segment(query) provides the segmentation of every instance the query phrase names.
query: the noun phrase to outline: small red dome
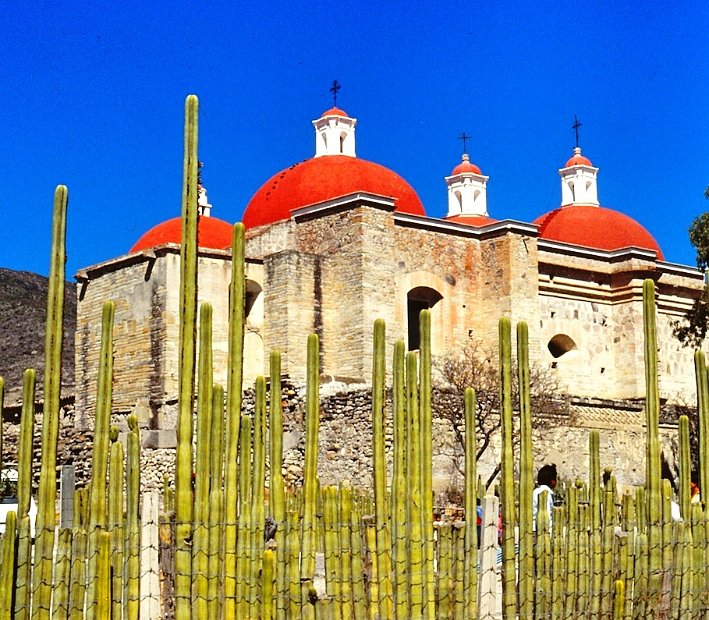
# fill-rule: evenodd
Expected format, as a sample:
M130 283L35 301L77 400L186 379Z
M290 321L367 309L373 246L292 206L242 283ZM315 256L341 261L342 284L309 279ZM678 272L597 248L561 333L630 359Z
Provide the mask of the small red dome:
M556 209L535 219L533 223L539 227L539 234L542 238L587 247L610 251L630 247L636 247L656 251L658 261L665 259L657 242L643 226L633 219L617 211L602 207L573 205Z
M335 106L329 109L322 113L321 117L330 116L335 116L348 117L348 114L343 110Z
M592 167L593 165L589 159L581 154L581 148L577 146L574 149L574 154L566 163L564 167L566 168L574 166L581 165Z
M476 165L471 163L467 154L463 154L461 163L456 166L452 171L451 176L453 176L464 173L473 173L478 175L482 175L481 169Z
M477 227L481 227L498 221L496 219L480 215L453 215L455 216L446 217L445 221Z
M200 216L198 222L198 243L199 247L218 249L226 248L231 246L233 229L231 224L217 218ZM180 244L182 239L182 222L180 217L176 217L159 224L148 231L135 243L130 252L136 252L167 243Z
M401 177L393 171L378 164L354 157L339 155L329 155L310 159L294 165L274 175L252 197L243 214L243 222L247 229L288 219L292 210L308 205L360 191L396 198L395 211L417 215L426 215L423 206L414 189Z

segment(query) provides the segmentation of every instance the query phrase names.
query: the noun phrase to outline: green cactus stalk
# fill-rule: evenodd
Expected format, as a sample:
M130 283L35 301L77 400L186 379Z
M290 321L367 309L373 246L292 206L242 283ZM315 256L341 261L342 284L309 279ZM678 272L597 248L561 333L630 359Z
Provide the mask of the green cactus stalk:
M251 437L252 417L244 414L241 418L239 457L239 498L238 521L237 554L236 587L236 618L248 618L248 603L250 567L250 536L251 466Z
M601 536L600 532L601 514L601 490L599 442L599 432L593 428L589 434L589 500L591 527L590 536L590 612L594 618L600 613L601 593L610 591L610 584L606 584L606 589L602 590L601 584L603 576L601 568ZM612 552L612 539L610 552Z
M453 568L452 572L453 578L453 618L464 618L464 558L465 554L464 541L464 522L457 521L452 524L452 534L453 558L452 556Z
M436 526L437 534L437 594L438 620L450 620L452 616L453 598L453 589L452 568L451 564L452 556L452 527L448 524L441 524Z
M322 489L323 509L324 549L325 571L326 589L328 596L333 603L333 618L337 620L341 618L340 592L341 572L339 553L339 529L337 525L338 518L336 488L329 486Z
M679 417L679 504L682 518L689 523L691 517L690 504L691 460L689 438L689 419L685 414Z
M136 415L132 414L127 417L129 429L127 437L127 465L126 488L126 529L127 533L126 554L126 568L124 606L125 611L124 618L128 620L137 620L139 616L140 596L140 526L139 517L140 477L140 441L138 420Z
M367 609L364 579L362 541L362 513L359 502L353 502L351 512L351 560L352 582L352 593L354 618L365 618Z
M112 400L113 356L113 327L115 311L115 304L109 301L104 303L102 314L102 328L99 364L94 433L94 445L92 455L92 477L89 504L88 543L88 580L86 616L88 620L96 618L99 593L98 588L98 565L99 555L98 551L99 539L106 527L107 511L107 500L106 487L109 452L109 431Z
M407 553L407 483L406 470L407 448L406 428L407 424L404 368L405 346L403 341L397 341L394 346L393 361L393 373L392 406L394 415L393 426L393 463L392 486L392 535L394 542L393 562L395 574L395 595L396 615L401 618L409 616L408 596Z
M622 620L625 616L625 603L624 584L622 580L616 580L615 585L615 592L614 603L613 620Z
M567 490L566 549L566 561L565 590L564 619L569 620L576 618L575 611L578 581L578 560L577 545L579 524L578 517L578 490L574 485L570 485Z
M53 620L65 620L68 618L69 606L69 589L72 533L71 529L66 528L59 531L58 539L57 557L54 581L52 608L52 616Z
M701 568L706 566L704 556L707 545L707 541L704 512L702 508L701 504L691 504L692 511L691 515L692 537L693 546L692 547L693 581L691 586L692 608L696 610L704 608L704 600L706 597L706 589L704 586L706 575L706 571Z
M193 508L192 486L193 454L192 437L193 431L195 372L195 338L197 307L197 231L198 207L198 98L190 94L185 100L185 114L182 206L182 241L180 255L180 330L179 342L180 360L178 394L177 448L176 459L175 562L175 620L190 620L192 613L191 595L192 585L191 551Z
M380 580L378 591L379 595L379 613L382 618L389 618L393 616L393 589L391 581L391 533L389 527L389 519L387 497L387 468L384 443L384 406L386 385L385 350L385 325L383 319L377 319L374 324L373 347L372 402L373 462L374 493L376 528L376 558Z
M299 565L300 549L300 528L298 512L294 510L289 512L288 519L288 530L286 538L286 542L288 553L288 596L287 601L289 618L295 618L299 617L301 610L300 571Z
M258 598L260 590L258 580L258 576L262 568L262 560L264 545L265 514L264 497L265 475L265 457L266 411L266 386L264 377L259 375L256 379L255 388L255 409L253 425L253 461L251 494L251 534L250 555L251 559L250 598L253 605Z
M551 594L551 620L561 620L564 616L564 591L566 575L566 570L564 550L565 510L563 507L555 507L553 514L553 521L556 525L552 529L552 571Z
M261 620L271 620L274 616L273 594L274 576L274 571L275 559L273 550L268 549L264 551L263 558L262 587L262 595Z
M605 499L604 504L607 508L604 513L604 521L602 526L601 561L600 565L594 564L601 576L600 583L600 593L599 598L601 614L605 617L611 616L612 610L612 605L609 598L602 595L603 593L611 591L617 560L614 556L615 533L615 529L617 525L617 519L615 513L614 491L610 487L605 490ZM596 558L593 562L597 562Z
M50 607L56 518L56 456L60 408L61 366L66 254L65 246L68 193L66 186L60 185L55 189L52 236L52 254L49 280L45 345L44 398L42 434L42 458L39 484L33 581L33 619L48 620L51 611Z
M590 568L589 520L589 515L588 504L579 505L579 521L577 551L578 555L577 576L577 612L580 617L586 617L589 613Z
M342 618L348 620L353 617L353 594L352 571L352 546L351 542L352 534L352 500L351 498L352 490L348 482L343 482L339 490L340 500L340 519L339 542L340 557L341 569L341 602Z
M193 517L192 569L193 585L193 614L200 618L207 618L208 578L209 534L208 529L210 494L209 478L211 457L213 363L212 358L212 305L205 302L200 305L198 376L198 391L196 441L196 466Z
M222 604L221 598L223 591L223 585L221 581L222 545L222 531L224 496L223 483L224 453L224 388L218 384L213 386L211 425L211 449L209 510L208 527L208 617L212 620L219 620Z
M697 350L694 354L695 373L697 396L697 420L700 440L699 443L699 464L700 488L704 495L709 487L709 441L706 439L709 438L709 383L708 379L705 355L703 351Z
M31 552L32 538L29 514L31 502L32 478L33 443L35 416L34 408L35 404L35 385L36 375L34 369L26 369L23 376L23 386L22 407L18 453L18 469L17 492L18 505L17 514L17 528L16 571L14 584L15 594L15 617L21 620L29 617L31 588Z
M477 594L478 572L477 568L478 550L477 521L477 479L476 458L477 454L476 435L476 416L477 412L476 397L474 389L469 387L465 389L464 400L465 430L465 526L463 587L464 591L464 608L463 617L467 620L477 619Z
M535 553L537 588L535 606L529 605L530 618L534 607L534 618L542 619L547 618L551 615L552 569L552 559L550 529L550 516L548 512L548 504L547 493L545 490L538 499L538 507L536 529L537 535Z
M111 534L111 545L112 549L111 558L113 576L112 581L112 618L121 618L122 608L124 553L124 527L123 522L124 498L124 455L122 443L118 441L118 428L112 427L110 434L109 493L108 500L108 524Z
M421 466L421 444L417 439L420 434L420 415L418 395L417 364L416 352L409 352L406 356L406 390L408 426L407 435L410 439L407 452L407 466L409 489L407 506L409 529L408 564L407 572L409 580L409 598L410 616L412 620L423 618L424 610L424 582L423 578L422 527Z
M85 498L86 491L82 489L76 489L74 497L74 517L72 543L72 556L70 573L69 606L69 617L73 620L83 620L84 612L86 577L86 565L85 561L87 548L86 517L84 506L87 502Z
M285 503L283 473L283 439L281 369L281 354L277 351L272 351L270 357L270 415L269 446L270 482L269 493L270 513L277 526L275 537L276 551L275 574L276 584L276 595L275 614L277 620L286 620L286 610L287 578L285 567L286 563L285 526Z
M503 617L508 620L515 618L517 605L516 596L515 537L515 520L514 469L512 440L513 431L512 424L512 392L511 369L511 329L510 320L506 317L499 320L499 334L500 358L499 362L500 380L500 397L502 422L501 426L502 440L501 496L501 508L503 524L502 557L502 582L503 586L502 605Z
M633 616L634 620L644 620L652 616L647 614L648 607L648 597L656 593L648 591L649 552L648 547L648 535L644 532L640 532L637 537L636 546L635 571L636 577L635 582L636 590L634 595L635 603L633 607Z
M2 537L2 573L0 581L0 617L8 619L12 617L12 602L14 589L16 542L17 527L16 514L13 510L6 514L5 521L5 531Z
M652 280L646 279L643 285L644 360L646 392L646 425L647 429L646 458L646 496L648 521L649 573L649 592L659 592L663 570L662 547L663 537L661 525L662 518L661 507L661 474L659 428L659 418L660 408L657 361L657 342L655 320L655 286ZM660 610L652 608L647 611L652 615Z
M531 618L534 602L534 574L535 552L533 545L533 508L532 503L534 484L532 449L531 395L528 336L528 325L520 321L517 325L517 355L520 421L520 474L519 497L519 547L520 551L519 570L519 598L520 614L522 618Z
M371 574L369 584L369 602L368 611L370 620L380 620L379 607L379 596L378 592L380 580L378 570L378 563L376 557L376 528L369 522L365 527L365 536L368 555L370 559L370 568Z
M4 412L4 400L5 382L3 377L0 377L0 472L3 468L3 436L4 432L3 428Z
M110 618L111 604L111 576L110 572L111 562L111 534L99 528L98 549L97 578L97 587L98 593L96 603L96 617L102 620Z
M318 485L317 474L318 452L319 412L319 341L317 334L308 335L307 347L306 417L306 439L304 473L304 509L302 527L301 581L303 589L302 598L305 610L315 570L316 536L316 510Z
M226 417L225 493L224 564L224 595L225 603L224 616L225 620L236 620L236 580L238 481L238 453L242 398L244 322L245 286L244 225L238 222L234 227L232 245L232 268L230 288L228 373Z
M420 428L422 467L421 481L422 489L422 527L424 538L424 576L426 584L425 597L425 612L428 618L435 618L435 584L434 561L433 502L432 477L432 406L431 351L431 319L429 310L422 310L419 317L420 333L420 363L419 367L420 413Z

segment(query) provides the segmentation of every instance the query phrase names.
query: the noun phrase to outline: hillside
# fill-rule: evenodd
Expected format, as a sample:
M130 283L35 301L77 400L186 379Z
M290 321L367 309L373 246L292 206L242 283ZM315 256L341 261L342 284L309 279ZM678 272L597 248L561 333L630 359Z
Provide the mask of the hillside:
M21 400L22 374L27 367L37 369L37 397L42 399L44 358L44 341L48 282L48 278L29 272L21 272L0 268L0 374L5 380L6 388L5 405L13 405ZM62 381L62 396L73 395L74 385L74 334L76 326L76 284L67 281L65 292L65 308Z

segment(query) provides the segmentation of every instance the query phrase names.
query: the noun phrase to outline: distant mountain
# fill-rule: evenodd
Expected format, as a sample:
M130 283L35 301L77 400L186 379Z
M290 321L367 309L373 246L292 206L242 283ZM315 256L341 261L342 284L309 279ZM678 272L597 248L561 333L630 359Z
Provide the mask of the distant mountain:
M37 274L0 268L0 374L5 380L5 405L12 405L20 402L22 390L22 376L25 368L34 368L37 372L37 399L43 399L44 344L47 300L48 279ZM67 281L65 290L64 333L62 359L62 396L74 395L74 337L76 326L76 284Z

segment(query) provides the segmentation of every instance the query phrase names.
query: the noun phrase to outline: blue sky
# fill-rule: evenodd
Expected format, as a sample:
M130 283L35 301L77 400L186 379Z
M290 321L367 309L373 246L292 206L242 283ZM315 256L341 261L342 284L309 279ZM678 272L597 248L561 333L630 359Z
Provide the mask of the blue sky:
M332 104L328 88L334 78L343 85L338 104L357 119L357 155L395 169L417 190L430 216L445 215L446 191L443 179L461 158L460 132L470 133L469 155L490 178L487 192L490 216L529 221L560 204L558 169L572 153L574 113L582 120L580 146L598 168L600 203L636 218L656 237L669 261L695 264L686 228L709 204L702 194L709 181L709 9L706 2L589 3L357 2L342 0L336 3L144 2L16 2L4 8L0 68L4 99L0 116L4 161L0 178L8 193L0 236L0 266L47 274L52 194L56 183L69 185L68 272L125 253L145 230L180 211L183 101L188 92L200 96L200 157L205 163L203 176L216 217L236 222L252 194L274 173L315 153L311 121Z

